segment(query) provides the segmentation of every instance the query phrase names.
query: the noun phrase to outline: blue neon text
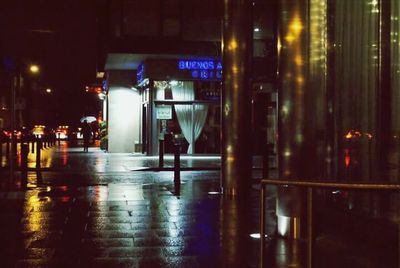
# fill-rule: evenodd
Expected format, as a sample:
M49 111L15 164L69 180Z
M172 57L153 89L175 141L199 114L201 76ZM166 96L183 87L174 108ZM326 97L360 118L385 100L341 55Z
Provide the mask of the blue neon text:
M138 66L137 73L137 83L139 83L143 81L144 79L144 64L142 63Z
M192 78L203 79L201 80L214 79L221 79L222 77L222 64L220 61L206 60L179 60L178 63L178 68L181 70L187 70L191 71L191 74Z

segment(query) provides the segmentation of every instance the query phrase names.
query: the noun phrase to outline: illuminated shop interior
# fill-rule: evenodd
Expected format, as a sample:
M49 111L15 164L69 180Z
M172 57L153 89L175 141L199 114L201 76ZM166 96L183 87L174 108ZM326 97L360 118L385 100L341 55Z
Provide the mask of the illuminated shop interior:
M165 153L174 153L174 143L180 143L182 154L220 154L220 142L219 138L220 128L220 108L221 78L222 66L220 61L212 59L174 59L172 60L146 60L138 69L138 87L142 97L142 112L141 143L142 153L151 155L158 154L159 146L159 139L164 139Z
M204 57L149 57L145 54L131 59L125 71L120 65L118 70L109 70L107 78L107 97L104 101L104 110L105 119L108 123L108 151L112 153L127 153L131 152L149 155L157 155L159 151L159 140L164 139L164 151L168 154L174 152L174 144L180 143L181 154L220 155L221 109L221 92L222 64L220 60Z

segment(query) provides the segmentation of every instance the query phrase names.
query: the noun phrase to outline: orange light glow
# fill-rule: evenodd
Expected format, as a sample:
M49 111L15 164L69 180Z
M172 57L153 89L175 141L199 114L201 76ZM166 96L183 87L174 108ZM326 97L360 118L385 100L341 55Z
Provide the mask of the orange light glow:
M345 162L345 166L347 169L350 165L351 159L350 154L348 149L345 149L345 160L344 158Z
M229 42L228 49L229 50L233 50L237 49L238 45L238 44L235 38L234 38Z
M39 66L34 64L29 67L30 72L36 74L37 72L38 74L40 69Z
M295 17L292 21L289 26L290 31L294 33L297 37L300 34L303 28L303 25L300 18L299 17Z
M345 135L346 140L347 139L351 139L353 136L350 131Z

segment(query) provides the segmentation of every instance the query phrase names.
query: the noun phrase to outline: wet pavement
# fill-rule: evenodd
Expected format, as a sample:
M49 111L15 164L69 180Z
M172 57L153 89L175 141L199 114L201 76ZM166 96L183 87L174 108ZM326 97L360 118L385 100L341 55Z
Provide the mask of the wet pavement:
M65 143L43 150L41 172L28 171L28 184L26 189L22 189L19 173L11 181L6 167L1 170L0 213L0 267L259 267L258 239L252 238L249 234L258 233L259 205L257 171L253 175L251 196L245 200L229 200L218 194L220 187L219 168L220 162L219 157L187 157L181 160L183 166L198 169L181 172L181 191L179 196L174 194L173 171L154 171L149 168L158 166L158 158L129 154L108 154L92 147L87 154L79 147L68 147ZM344 232L320 232L315 241L315 267L397 267L395 241L386 241L386 248L372 249L361 240L351 238ZM302 240L296 242L275 236L275 189L270 188L267 195L267 237L265 254L268 267L306 267L306 243ZM171 166L172 157L164 163ZM35 162L31 160L29 164L33 168Z

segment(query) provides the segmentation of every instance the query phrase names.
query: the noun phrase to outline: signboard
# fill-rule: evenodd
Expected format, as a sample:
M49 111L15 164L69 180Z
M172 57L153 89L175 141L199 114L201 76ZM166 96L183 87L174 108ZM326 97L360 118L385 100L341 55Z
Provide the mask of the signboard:
M195 79L208 80L221 80L222 76L222 65L221 61L211 60L179 60L178 63L178 69L183 71L184 70L190 71L191 75L191 77Z
M145 78L144 75L145 70L144 69L144 64L143 62L138 66L137 73L137 84L140 84L144 79Z
M156 119L164 119L162 120L168 119L172 119L172 106L170 105L162 105L160 106L156 106Z

